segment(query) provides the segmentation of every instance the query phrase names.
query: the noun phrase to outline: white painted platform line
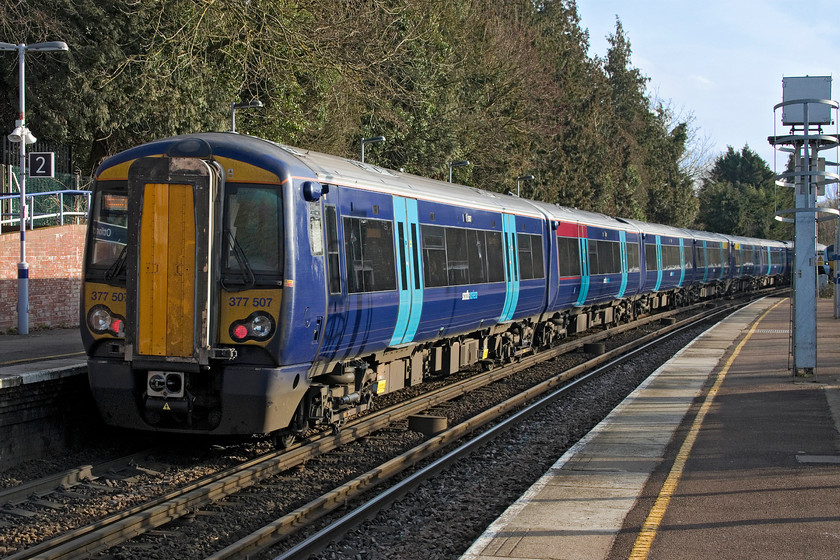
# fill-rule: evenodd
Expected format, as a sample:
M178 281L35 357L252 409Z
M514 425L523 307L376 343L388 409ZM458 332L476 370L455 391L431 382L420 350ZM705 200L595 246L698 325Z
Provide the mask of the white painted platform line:
M607 556L627 514L631 509L679 424L706 381L732 343L774 301L764 297L707 330L654 372L588 434L570 449L518 500L508 508L462 556L461 560L486 560L502 558L561 558L585 558L593 560ZM540 522L548 512L533 513L538 509L555 507L558 502L573 503L577 510L567 509L551 523L551 532ZM558 541L565 539L576 544L560 553ZM537 539L539 543L524 544L525 539ZM548 532L565 536L549 536ZM558 500L558 491L565 494Z

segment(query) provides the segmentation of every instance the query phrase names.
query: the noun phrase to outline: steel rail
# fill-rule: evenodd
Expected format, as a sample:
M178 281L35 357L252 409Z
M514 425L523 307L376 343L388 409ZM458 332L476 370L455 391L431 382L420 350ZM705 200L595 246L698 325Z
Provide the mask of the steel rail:
M138 461L153 452L152 450L145 450L95 465L84 465L15 486L0 490L0 505L23 503L35 495L40 495L69 488L95 479L111 471L126 467L133 462Z

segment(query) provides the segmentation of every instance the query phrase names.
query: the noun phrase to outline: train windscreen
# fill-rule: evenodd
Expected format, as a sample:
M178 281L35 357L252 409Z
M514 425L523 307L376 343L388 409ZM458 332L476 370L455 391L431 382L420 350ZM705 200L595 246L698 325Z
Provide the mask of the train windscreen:
M223 233L223 245L225 249L222 260L222 271L224 284L229 288L236 287L246 289L254 285L267 284L276 286L276 282L282 279L282 270L284 259L284 245L282 211L282 201L278 188L253 185L234 185L228 184L226 188Z
M105 188L97 191L90 217L91 228L90 245L88 253L88 268L111 270L124 258L127 239L128 211L127 212L128 201L125 186L112 188ZM124 270L114 269L113 276L124 274Z

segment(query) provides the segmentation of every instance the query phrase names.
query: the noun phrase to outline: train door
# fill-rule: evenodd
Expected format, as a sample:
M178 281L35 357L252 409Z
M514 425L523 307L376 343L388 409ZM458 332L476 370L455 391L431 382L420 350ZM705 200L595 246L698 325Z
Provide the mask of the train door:
M213 202L221 179L217 170L200 158L144 158L136 161L130 168L128 177L129 241L127 248L127 304L126 353L142 359L208 363L210 336L212 260L210 256L212 243Z
M519 298L520 277L517 240L516 231L516 219L514 215L502 214L503 238L503 243L505 259L505 271L506 291L505 300L502 312L499 319L499 322L509 321L513 318Z
M342 266L342 248L343 243L339 223L338 198L340 189L331 189L329 201L325 200L323 206L326 243L328 289L329 293L325 328L322 329L321 354L332 358L343 335L346 320L345 306L346 292L345 277Z
M416 200L393 196L394 220L396 227L396 240L397 286L399 294L399 307L396 326L389 345L393 346L412 342L417 331L421 316L423 304L423 278L420 261L418 206Z
M329 292L327 315L319 356L329 361L338 360L393 341L400 304L397 278L395 228L392 198L380 194L337 188L331 189L324 201L324 212L328 259L327 269ZM407 308L406 325L419 323L419 306L414 307L409 304ZM403 216L407 212L403 201ZM404 231L407 223L403 220Z
M588 231L588 227L578 224L578 237L580 261L581 283L579 297L575 304L577 306L583 306L585 303L589 294L590 286L590 267L589 250Z
M617 296L620 300L624 296L628 283L628 271L629 273L628 265L627 244L626 231L622 230L619 233L620 264L621 272L621 284Z
M663 278L663 266L661 237L655 234L655 259L656 281L654 287L654 291L658 291L661 289Z

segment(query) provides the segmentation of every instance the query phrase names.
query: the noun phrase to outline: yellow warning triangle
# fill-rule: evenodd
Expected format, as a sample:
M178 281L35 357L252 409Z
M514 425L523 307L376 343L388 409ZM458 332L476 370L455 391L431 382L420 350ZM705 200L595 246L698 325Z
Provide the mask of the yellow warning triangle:
M168 403L169 402L165 403L162 410L169 411L171 411L171 409Z

